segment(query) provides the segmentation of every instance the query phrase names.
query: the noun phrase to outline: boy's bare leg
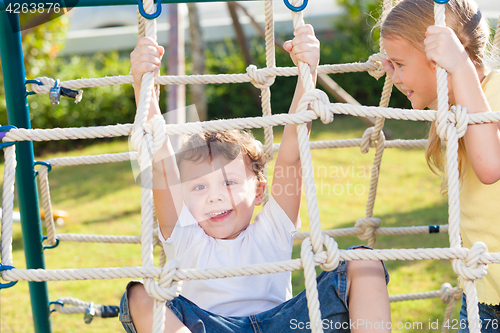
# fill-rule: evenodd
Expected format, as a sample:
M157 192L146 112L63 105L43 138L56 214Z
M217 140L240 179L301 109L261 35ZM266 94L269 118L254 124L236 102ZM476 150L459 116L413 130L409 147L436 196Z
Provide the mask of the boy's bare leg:
M153 314L154 300L146 291L142 284L136 283L128 291L128 298L130 314L137 333L149 333L152 331L153 321ZM177 317L169 308L166 308L166 320L164 333L192 333Z
M388 293L385 278L385 272L381 261L347 261L347 275L348 281L347 288L347 292L349 296L349 317L352 323L351 332L361 333L368 332L391 332L391 317Z

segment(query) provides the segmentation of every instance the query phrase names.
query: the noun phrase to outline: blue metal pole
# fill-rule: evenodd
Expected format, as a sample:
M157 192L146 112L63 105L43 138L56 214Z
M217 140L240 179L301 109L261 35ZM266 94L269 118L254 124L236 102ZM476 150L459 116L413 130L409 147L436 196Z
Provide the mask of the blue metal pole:
M19 128L31 129L28 103L25 84L25 72L18 14L0 12L0 53L9 123ZM27 269L44 269L45 265L42 244L42 229L41 225L37 189L34 177L34 156L33 145L31 141L16 142L17 167L16 172L16 187L21 216L22 233ZM52 333L50 318L47 282L29 282L29 287L35 332L46 333Z

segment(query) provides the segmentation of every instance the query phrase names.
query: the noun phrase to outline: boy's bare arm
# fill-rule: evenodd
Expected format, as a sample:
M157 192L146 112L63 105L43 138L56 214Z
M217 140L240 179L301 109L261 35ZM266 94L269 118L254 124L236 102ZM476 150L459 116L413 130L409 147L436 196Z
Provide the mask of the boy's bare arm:
M166 136L165 142L158 152L154 153L153 170L153 184L154 182L153 196L160 229L165 239L169 238L178 219L177 208L182 207L182 194L178 194L174 195L169 187L180 183L179 174L175 159L174 151L170 143L168 136ZM152 39L147 37L139 38L139 40L136 47L130 56L131 60L132 73L134 80L134 92L137 105L139 103L142 78L144 73L152 71L157 72L161 63L161 59L165 50ZM147 119L149 120L156 115L162 116L157 102L154 90L153 90Z
M299 213L302 194L302 172L298 144L297 125L286 125L283 134L282 140L276 161L271 192L276 201L296 226L298 222ZM299 61L306 63L310 66L314 85L316 84L317 68L319 61L319 42L315 37L313 28L309 24L298 28L294 33L295 37L292 41L287 41L284 46L286 50L290 52L291 57L295 64ZM299 75L298 82L290 108L288 113L295 113L299 102L304 93L303 84ZM309 135L311 126L310 122L307 126Z

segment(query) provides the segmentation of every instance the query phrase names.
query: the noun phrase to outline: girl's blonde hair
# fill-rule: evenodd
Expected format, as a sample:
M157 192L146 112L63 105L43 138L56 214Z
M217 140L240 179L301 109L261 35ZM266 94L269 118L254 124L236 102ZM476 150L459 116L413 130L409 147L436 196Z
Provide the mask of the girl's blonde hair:
M488 47L490 30L487 22L482 16L474 0L450 0L445 6L446 25L453 30L463 45L469 57L478 70L486 71L485 60ZM402 0L395 7L382 17L379 24L381 31L381 37L388 39L395 38L401 38L407 41L416 48L424 53L424 40L427 27L435 24L434 13L434 0ZM428 143L426 149L426 161L433 172L443 177L442 191L446 191L445 166L441 142L436 132L436 125L434 121L430 127ZM463 179L467 161L464 139L460 138L458 156L460 179Z

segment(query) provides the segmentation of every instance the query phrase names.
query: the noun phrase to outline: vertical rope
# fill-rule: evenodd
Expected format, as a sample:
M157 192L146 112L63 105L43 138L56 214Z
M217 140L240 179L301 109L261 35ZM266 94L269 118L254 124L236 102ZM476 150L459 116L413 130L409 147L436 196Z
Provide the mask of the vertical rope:
M370 185L366 208L366 217L373 217L373 213L377 190L381 163L385 146L385 137L383 132L383 128L385 123L385 118L377 118L371 135L371 142L377 142L375 154L372 166ZM387 75L386 75L383 89L380 103L379 104L380 107L388 107L392 91L393 84L391 78ZM392 9L392 0L383 0L383 16ZM373 236L369 238L368 245L374 247L376 240L375 233ZM385 52L382 36L379 41L380 52Z
M446 125L447 121L448 103L448 85L447 75L446 71L442 68L436 64L437 80L437 95L438 103L436 121L436 129L438 133L443 131L443 129ZM439 26L445 26L445 5L439 4L435 4L434 8L435 20L435 24Z
M152 332L161 333L165 332L164 331L165 325L165 320L166 312L165 314L166 307L165 303L156 299L155 298L154 304L154 308L153 310L154 316Z
M52 209L50 193L48 178L48 169L46 166L42 165L39 170L38 177L40 188L41 196L44 212L44 219L46 227L47 233L47 244L51 246L56 244L55 233L56 233Z
M385 118L377 118L375 125L372 132L372 140L377 142L376 150L372 167L372 172L369 192L367 205L366 210L366 217L373 217L373 211L376 195L378 183L379 173L380 167L385 145L385 137L382 130L383 129ZM385 82L383 92L380 104L381 107L387 107L388 105L392 89L392 81L390 77L386 75ZM373 136L375 135L375 140L373 140Z
M310 240L312 247L303 242L301 255L304 265L304 274L306 290L306 295L312 331L314 333L322 333L323 329L321 325L321 313L319 307L318 293L317 288L316 273L314 268L312 251L317 254L323 251L323 238L321 234L321 226L316 194L316 189L313 174L309 139L307 133L308 132L306 124L297 125L299 147L302 170L302 174L304 181L304 188L309 219L310 227ZM298 65L301 78L304 85L304 89L306 93L314 89L310 68L307 64L299 62ZM305 24L303 18L303 12L292 12L294 30ZM297 112L305 111L309 103L305 101L298 103ZM300 5L302 1L296 0L292 2L294 6Z
M145 133L144 128L146 121L152 96L152 91L157 89L154 84L154 72L148 72L143 75L140 94L140 99L135 118L131 136L133 146L138 152L138 162L141 172L141 252L142 266L146 267L153 266L153 223L152 190L152 172L151 168L152 160L152 136ZM154 306L153 327L153 332L163 333L165 324L165 306L163 302L159 301L155 298ZM157 41L156 32L156 20L146 20L140 19L144 24L144 36L150 37ZM156 10L153 0L144 0L144 8L147 13L152 13ZM156 283L153 278L145 278L145 289L151 294L152 286ZM139 34L142 35L142 26L140 22L139 27Z
M265 32L266 54L266 65L268 69L276 66L275 57L274 19L273 14L273 0L265 0ZM267 163L273 159L273 126L264 127L265 140L264 147ZM269 116L272 114L271 105L271 96L270 87L268 87L261 89L262 111L264 116ZM269 187L266 186L263 199L263 204L267 203L269 196ZM267 166L264 171L267 179Z
M13 265L12 247L13 219L14 195L15 174L17 162L16 159L15 145L5 148L4 149L4 156L5 160L2 199L2 216L1 239L1 263L5 265Z
M445 311L444 319L443 323L451 323L451 319L453 311L455 306L455 302L456 302L454 297L452 297L448 303L448 304ZM449 331L449 325L442 325L442 333L448 333Z
M448 122L448 115L449 111L448 102L448 85L447 74L445 70L439 66L436 66L437 72L437 84L438 106L436 121L436 129L438 133L443 133L446 129L446 137L447 145L446 149L447 161L447 173L449 205L448 209L449 217L449 236L450 248L461 248L460 225L459 175L458 164L458 141L457 128ZM474 281L468 278L464 278L463 281L467 296L467 311L470 333L480 333L478 303L477 294ZM445 5L441 4L435 4L434 8L436 25L441 26L445 26ZM456 273L460 275L462 261L457 259L452 259L452 267Z
M311 326L311 331L315 333L324 332L321 323L321 316L320 307L316 277L316 273L311 243L309 238L305 238L301 245L301 258L304 269L306 299L309 312L309 319Z
M141 15L138 8L137 9L138 29L138 37L140 38L146 36L146 22L145 24L146 19ZM161 88L159 84L156 84L154 90L155 88L156 97L159 102L160 94L160 90ZM157 74L160 75L160 73ZM156 36L155 39L156 41Z

